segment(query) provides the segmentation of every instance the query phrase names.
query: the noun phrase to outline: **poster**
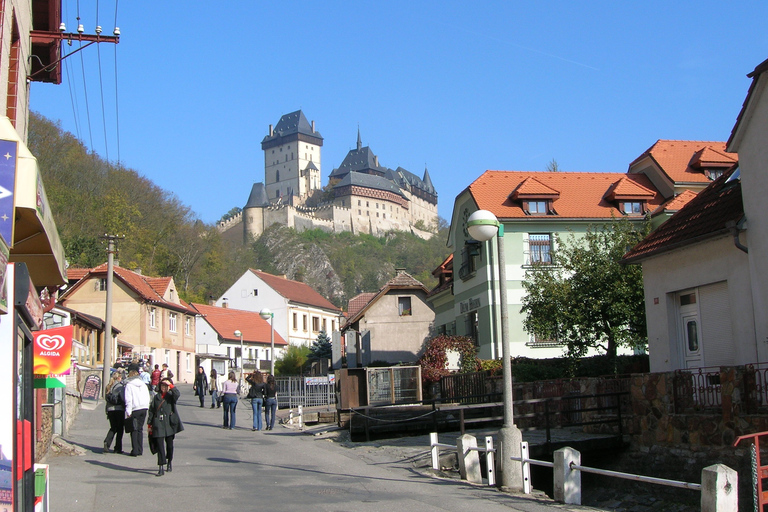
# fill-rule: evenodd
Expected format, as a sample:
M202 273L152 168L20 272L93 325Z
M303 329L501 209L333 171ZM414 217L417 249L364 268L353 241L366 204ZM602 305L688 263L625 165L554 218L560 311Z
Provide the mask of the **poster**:
M74 329L72 325L34 332L34 375L40 377L58 377L70 374L72 349L72 340Z
M97 401L100 395L101 379L98 375L92 374L86 378L81 396L83 400L93 401Z

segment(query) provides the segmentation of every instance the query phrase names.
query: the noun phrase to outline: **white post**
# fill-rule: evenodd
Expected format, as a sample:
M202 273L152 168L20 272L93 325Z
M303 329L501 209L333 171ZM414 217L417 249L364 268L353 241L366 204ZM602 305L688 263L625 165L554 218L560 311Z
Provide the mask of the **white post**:
M530 458L529 456L529 446L528 442L521 442L521 457L523 460L522 465L524 493L529 495L531 492L530 467L530 463L526 461Z
M570 447L565 447L554 451L554 485L553 494L556 501L567 504L581 504L581 471L571 469L570 464L580 465L580 452Z
M492 436L485 436L486 460L486 464L488 476L488 486L496 486L495 469L495 458L493 438Z
M303 430L303 406L301 405L298 406L299 422L299 429L302 430Z
M729 467L722 464L716 464L707 467L702 470L701 485L701 512L738 512L738 473Z
M432 467L436 471L440 469L439 460L439 446L437 446L438 442L438 433L432 432L430 435L431 455Z
M460 471L461 478L472 483L482 483L482 477L479 460L479 454L477 450L477 441L475 437L469 434L465 434L457 438L457 448Z

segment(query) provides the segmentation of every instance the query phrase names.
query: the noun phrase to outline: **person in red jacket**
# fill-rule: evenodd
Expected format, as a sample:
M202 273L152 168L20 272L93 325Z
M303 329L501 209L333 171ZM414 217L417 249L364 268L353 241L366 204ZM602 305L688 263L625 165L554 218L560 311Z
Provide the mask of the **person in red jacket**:
M155 391L160 392L159 385L161 378L161 372L158 364L154 364L154 369L151 374L150 384Z

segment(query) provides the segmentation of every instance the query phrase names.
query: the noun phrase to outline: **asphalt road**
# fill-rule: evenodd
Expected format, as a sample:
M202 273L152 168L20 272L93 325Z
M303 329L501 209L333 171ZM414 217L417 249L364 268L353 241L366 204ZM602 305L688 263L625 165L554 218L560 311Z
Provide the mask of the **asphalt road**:
M181 385L180 415L186 429L177 436L173 472L157 478L156 456L151 455L146 444L142 458L101 452L108 425L102 404L94 410L82 410L65 440L82 449L83 455L50 455L46 461L50 466L51 509L57 512L101 512L110 510L173 511L309 510L314 511L462 511L466 510L539 512L550 511L589 511L597 508L557 505L542 494L532 498L500 492L496 489L430 476L414 467L412 452L381 446L372 450L370 446L351 447L326 436L316 435L281 425L271 431L252 432L250 403L241 400L237 410L237 427L233 430L222 430L222 409L199 408L190 386ZM124 450L130 451L130 439L125 435Z

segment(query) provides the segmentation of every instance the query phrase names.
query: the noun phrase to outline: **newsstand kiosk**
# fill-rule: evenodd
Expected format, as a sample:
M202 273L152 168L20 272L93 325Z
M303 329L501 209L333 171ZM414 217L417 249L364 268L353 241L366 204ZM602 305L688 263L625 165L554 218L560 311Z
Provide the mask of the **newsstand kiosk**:
M0 309L4 309L4 314L0 314L0 410L0 511L31 512L35 510L35 481L34 458L35 430L34 426L35 408L33 386L33 332L41 327L43 316L43 308L29 275L26 263L10 263L0 267L6 269L3 297L0 301Z

